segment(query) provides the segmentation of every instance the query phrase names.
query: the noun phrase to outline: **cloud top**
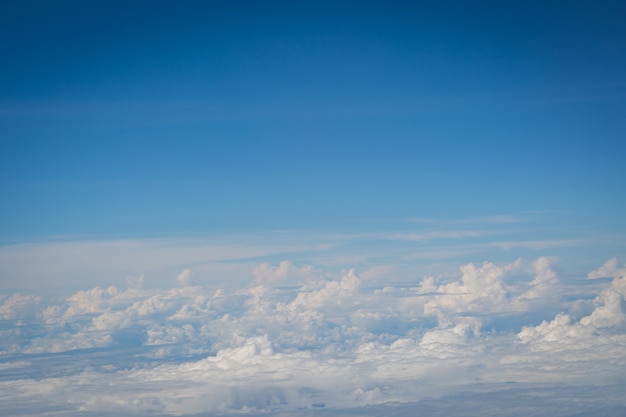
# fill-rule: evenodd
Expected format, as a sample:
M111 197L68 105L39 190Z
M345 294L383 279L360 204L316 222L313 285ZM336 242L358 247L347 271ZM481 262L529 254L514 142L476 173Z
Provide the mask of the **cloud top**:
M367 279L354 269L336 273L288 261L258 264L248 284L235 288L193 285L191 268L178 273L178 285L168 289L144 289L141 277L129 278L127 289L110 286L80 290L56 303L38 296L14 294L1 298L0 315L11 323L2 327L2 368L0 406L28 415L28 404L43 404L63 415L122 413L129 415L152 413L174 415L234 413L272 413L330 409L340 412L356 407L415 402L475 389L492 390L506 382L526 385L553 384L551 390L566 384L608 385L624 380L626 365L626 318L623 305L626 292L626 276L613 259L589 274L590 278L608 275L614 277L591 299L569 300L549 256L527 261L520 259L506 265L489 262L462 264L457 275L426 276L414 286L385 285L382 276L370 272Z

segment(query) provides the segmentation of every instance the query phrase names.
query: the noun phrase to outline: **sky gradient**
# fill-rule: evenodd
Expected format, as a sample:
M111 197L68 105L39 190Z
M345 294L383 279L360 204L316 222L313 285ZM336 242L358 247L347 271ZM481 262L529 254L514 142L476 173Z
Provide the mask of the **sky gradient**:
M538 392L552 392L555 398L578 398L582 389L597 395L569 408L548 399L535 403L534 415L624 415L621 385L626 371L624 298L626 274L626 6L620 2L538 1L510 2L378 2L114 1L28 1L0 3L0 163L0 410L0 415L161 415L252 413L350 414L362 406L364 415L462 415L467 410L488 416L477 404L492 401L493 409L521 415Z

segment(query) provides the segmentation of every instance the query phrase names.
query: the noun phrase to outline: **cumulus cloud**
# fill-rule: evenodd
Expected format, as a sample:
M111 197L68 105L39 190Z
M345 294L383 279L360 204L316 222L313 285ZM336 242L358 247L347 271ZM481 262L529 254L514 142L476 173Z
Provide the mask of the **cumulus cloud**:
M190 285L190 281L193 274L193 272L189 269L184 269L177 277L177 279L178 283L182 286L188 286Z
M262 263L255 268L253 272L255 279L258 283L271 285L290 280L300 280L312 277L316 273L313 267L309 265L298 267L288 261L281 261L277 267L269 263Z
M612 258L603 265L597 269L589 273L588 276L589 279L605 278L610 277L617 277L626 275L626 266L618 269L618 263L616 258Z
M437 316L441 326L447 326L458 320L465 320L463 315L478 315L489 311L502 309L506 304L507 292L503 284L504 269L491 263L486 262L479 266L469 264L461 267L462 275L460 281L456 281L433 288L432 282L425 282L426 286L421 292L430 292L434 290L435 294L424 306L424 314Z
M543 321L540 325L532 327L526 327L517 335L523 343L542 341L557 342L574 339L582 339L586 342L596 336L603 334L603 329L610 329L622 325L626 322L626 317L623 310L623 304L626 293L626 275L615 268L616 264L612 259L599 269L590 273L589 276L598 276L607 273L613 274L615 277L607 288L603 289L601 293L593 301L595 307L591 314L583 317L578 322L573 322L570 316L564 313L560 313L551 321Z
M626 319L624 313L625 275L612 260L589 276L612 275L612 279L595 296L591 310L575 319L567 310L574 301L560 300L561 280L552 268L553 258L541 257L532 261L516 260L508 265L489 262L463 264L456 275L427 276L415 285L390 285L384 280L388 271L323 271L312 266L287 262L258 264L248 285L232 288L192 285L190 269L178 273L178 285L168 289L144 289L141 279L129 279L127 289L109 286L80 290L56 304L45 305L41 298L16 294L3 298L0 312L7 318L23 317L23 322L0 329L5 344L0 383L0 409L11 410L14 415L33 413L28 407L40 406L52 410L52 415L139 415L148 413L169 415L300 412L331 410L337 413L356 407L423 401L463 390L490 390L506 381L533 387L539 384L618 384L626 373ZM554 305L564 309L555 316ZM506 324L492 326L496 320Z
M417 294L423 295L424 304L423 311L425 316L432 315L437 317L441 327L453 326L459 323L469 323L477 331L496 314L512 314L526 311L530 308L529 301L540 302L554 300L559 280L556 274L550 267L551 258L541 257L533 262L534 278L528 282L513 284L507 281L508 277L521 271L524 267L520 258L509 264L501 266L486 261L482 265L466 264L460 268L461 274L459 279L444 283L432 277L425 277L416 289Z
M33 314L41 300L40 296L30 295L24 295L17 293L5 299L0 299L1 304L0 307L0 316L4 319L9 319L24 318Z
M551 259L547 257L541 257L533 263L535 274L534 279L528 284L530 288L525 293L520 296L520 299L525 300L534 300L546 297L549 297L550 293L559 282L557 274L552 270L550 265Z
M64 314L65 319L75 315L84 314L95 313L99 312L109 304L110 300L118 294L117 288L113 286L110 286L105 289L98 287L85 291L79 291L71 296L67 299L68 307Z
M615 268L616 263L611 260L602 267L590 273L593 278L610 272L614 277L613 281L597 295L593 301L595 307L591 313L577 320L564 312L559 313L551 320L545 320L537 326L526 326L517 335L518 340L525 348L525 358L508 358L509 362L535 362L540 364L546 369L554 369L555 364L562 364L561 376L567 375L571 378L584 379L605 382L623 378L624 372L624 360L626 356L626 316L624 312L625 281L626 277ZM571 366L578 363L579 367Z

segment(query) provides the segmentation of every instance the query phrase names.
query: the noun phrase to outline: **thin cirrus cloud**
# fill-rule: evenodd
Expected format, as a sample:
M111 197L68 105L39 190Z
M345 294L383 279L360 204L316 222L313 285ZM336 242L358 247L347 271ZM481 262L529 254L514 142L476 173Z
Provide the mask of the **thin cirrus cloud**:
M3 318L0 405L12 415L27 415L45 404L49 415L174 415L260 413L268 414L326 412L349 415L356 406L363 414L443 412L446 402L433 404L428 399L456 396L467 402L486 396L495 399L502 391L515 411L541 386L544 393L559 393L574 402L580 386L596 392L596 404L586 403L590 410L626 411L626 403L612 394L623 381L626 368L626 318L622 306L626 292L626 269L613 259L588 274L590 278L609 277L598 287L587 287L584 298L569 298L550 257L504 263L464 264L454 277L426 276L412 287L388 285L378 274L351 270L335 273L310 265L299 265L288 261L257 264L249 283L232 286L199 285L191 269L180 270L174 286L162 289L144 288L143 277L130 277L125 289L112 286L80 290L56 302L37 296L17 293L2 299L0 309ZM548 396L528 406L539 415L547 415L553 405ZM459 408L449 415L463 415Z
M259 262L279 262L286 259L298 262L337 268L349 268L355 265L363 265L369 268L377 266L411 266L419 259L423 264L436 259L451 259L460 262L462 257L471 254L493 259L503 252L510 258L512 250L527 249L535 251L589 245L594 239L525 239L518 230L503 227L465 230L442 225L437 227L389 232L331 233L296 231L280 231L234 236L220 236L201 238L98 240L84 241L76 240L7 245L0 247L0 273L9 278L0 282L0 288L6 291L44 288L49 284L54 287L81 288L98 285L105 281L117 285L123 284L126 276L146 274L146 286L168 286L179 270L190 266L204 279L218 281L226 277L231 281L246 282Z
M493 225L512 224L527 221L524 217L513 215L494 215L492 216L488 216L472 217L456 219L445 219L429 218L417 217L408 219L409 222L421 224L441 226L446 225L465 225L482 224Z

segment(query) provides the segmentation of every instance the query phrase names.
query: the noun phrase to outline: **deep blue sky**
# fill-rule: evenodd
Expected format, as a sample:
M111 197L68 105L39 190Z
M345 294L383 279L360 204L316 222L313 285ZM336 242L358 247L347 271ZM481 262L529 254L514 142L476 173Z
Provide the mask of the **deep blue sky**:
M410 218L460 218L542 211L564 213L552 218L555 234L567 235L572 229L622 233L626 230L626 182L626 6L621 2L303 2L19 1L0 5L0 197L0 240L4 243L67 235L92 237L198 235L215 233L284 229L364 231L400 228Z

